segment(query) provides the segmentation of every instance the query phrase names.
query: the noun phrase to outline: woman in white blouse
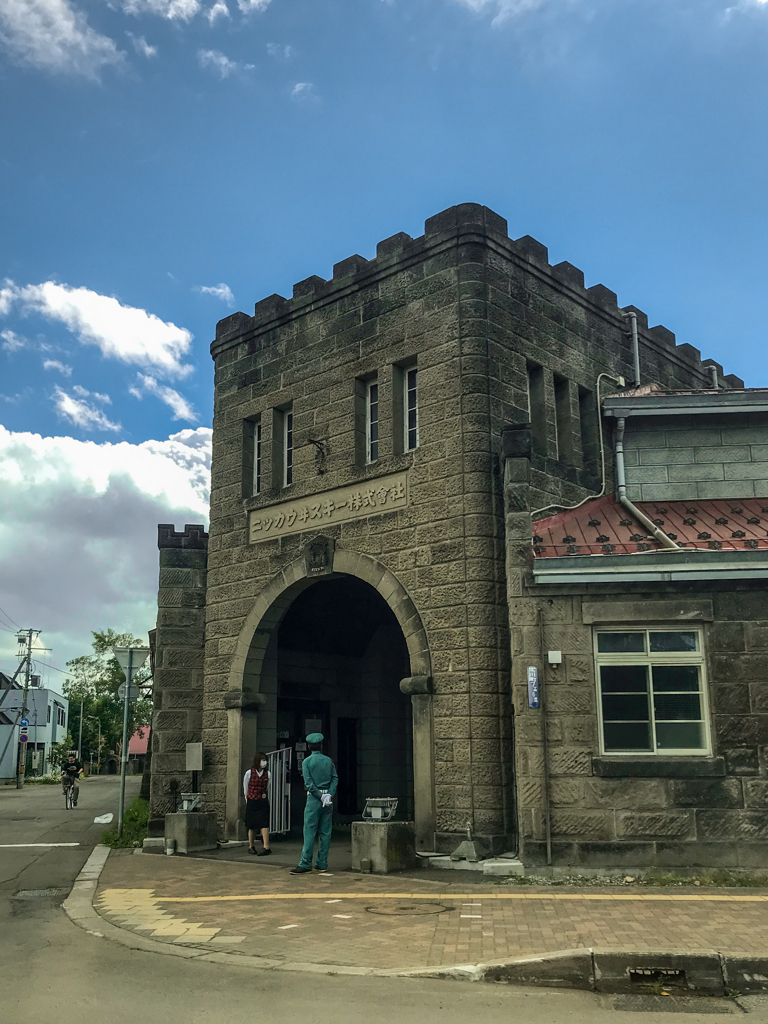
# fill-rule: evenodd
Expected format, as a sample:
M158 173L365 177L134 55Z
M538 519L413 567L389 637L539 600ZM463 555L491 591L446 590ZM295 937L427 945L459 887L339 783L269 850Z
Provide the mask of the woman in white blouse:
M249 853L259 856L270 855L269 835L270 807L268 793L269 774L266 755L261 752L256 752L251 768L246 772L243 779L243 789L246 801L245 823L248 830ZM262 852L255 849L255 836L260 830L263 846Z

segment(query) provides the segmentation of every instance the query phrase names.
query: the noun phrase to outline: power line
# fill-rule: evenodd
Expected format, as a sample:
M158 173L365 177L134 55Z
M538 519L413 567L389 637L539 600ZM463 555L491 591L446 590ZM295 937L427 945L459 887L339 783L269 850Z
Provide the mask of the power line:
M2 613L3 617L9 621L12 625L16 626L17 630L21 628L1 607L0 609L0 613Z

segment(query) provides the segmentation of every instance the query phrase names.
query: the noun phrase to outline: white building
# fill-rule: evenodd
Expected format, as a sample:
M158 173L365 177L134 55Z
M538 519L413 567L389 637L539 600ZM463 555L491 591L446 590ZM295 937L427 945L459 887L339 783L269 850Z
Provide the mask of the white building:
M32 676L27 702L28 712L27 775L43 774L49 770L49 758L51 746L62 741L67 735L69 709L67 698L54 690L40 686L40 676ZM0 785L14 783L16 776L22 702L23 698L23 685L0 672L0 699L5 698L0 706Z

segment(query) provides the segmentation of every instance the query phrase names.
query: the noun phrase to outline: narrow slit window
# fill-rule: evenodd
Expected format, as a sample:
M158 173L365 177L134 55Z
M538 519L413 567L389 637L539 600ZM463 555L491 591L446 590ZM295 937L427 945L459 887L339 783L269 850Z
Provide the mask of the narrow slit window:
M531 425L532 445L534 454L545 457L548 453L547 436L547 423L544 384L544 375L543 368L539 365L528 362L527 368L529 410L529 417Z
M417 368L413 367L405 370L405 400L404 404L405 414L405 451L415 450L419 444Z
M283 434L283 464L284 468L283 481L283 487L291 486L293 479L293 414L291 410L284 411L283 422L284 429Z
M366 400L366 463L371 464L378 460L379 448L379 417L378 384L376 380L368 382Z
M262 453L262 426L260 422L254 423L254 442L253 465L253 494L257 495L261 493Z

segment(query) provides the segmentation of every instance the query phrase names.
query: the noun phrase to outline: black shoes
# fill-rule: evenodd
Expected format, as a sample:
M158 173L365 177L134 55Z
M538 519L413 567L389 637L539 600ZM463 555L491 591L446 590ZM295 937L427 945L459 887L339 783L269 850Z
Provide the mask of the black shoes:
M300 865L290 870L290 873L294 874L307 873L312 871L312 869L308 867L304 867Z
M249 854L256 855L257 855L257 851L256 851L255 847L249 847Z
M270 848L267 848L257 853L257 856L264 856L271 855L272 852Z

